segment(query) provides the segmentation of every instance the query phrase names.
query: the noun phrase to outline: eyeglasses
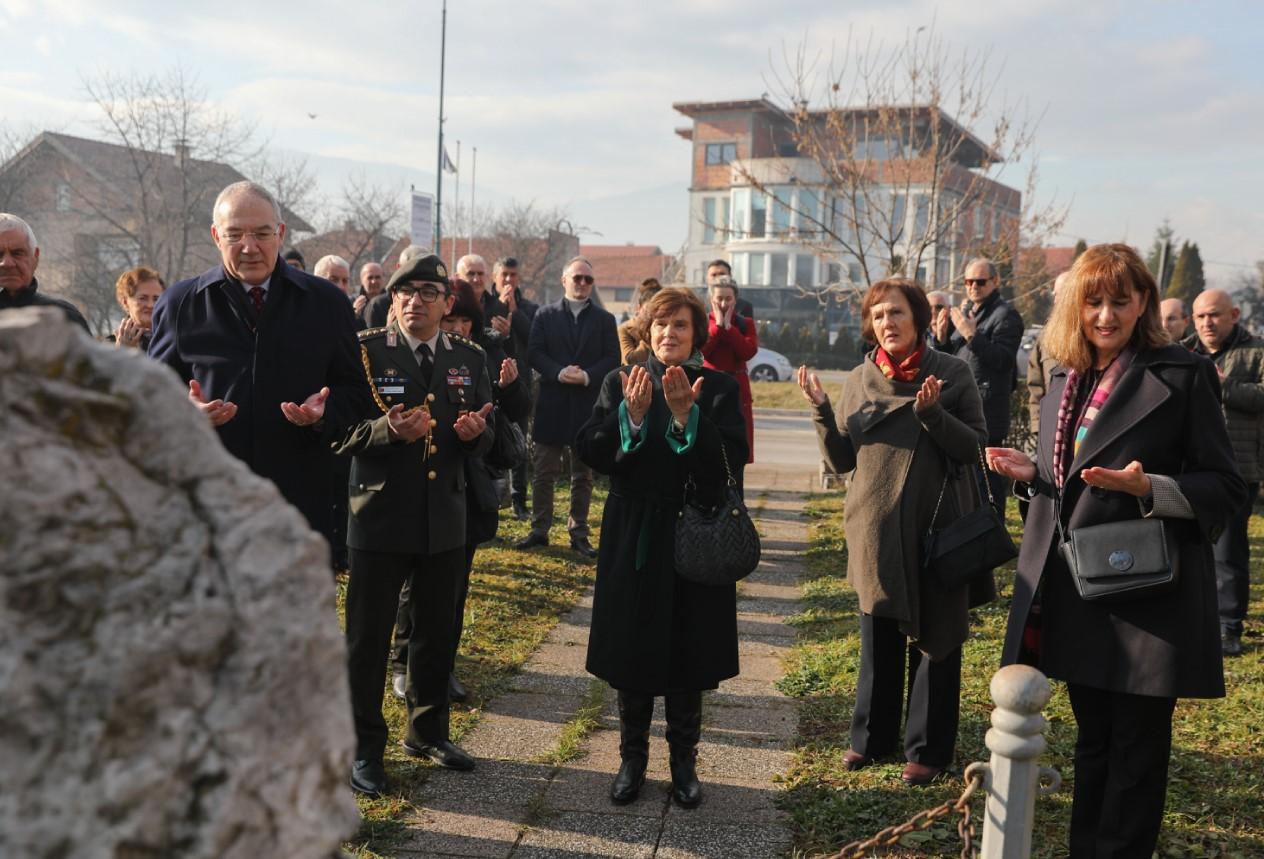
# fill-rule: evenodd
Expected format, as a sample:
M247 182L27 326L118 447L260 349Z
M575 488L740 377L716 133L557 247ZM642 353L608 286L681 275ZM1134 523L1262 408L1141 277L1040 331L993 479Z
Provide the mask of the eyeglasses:
M262 244L279 235L277 229L266 227L248 232L237 229L228 229L220 233L220 239L231 245L235 245L244 241L247 236L253 238L256 243Z
M423 303L432 304L441 297L446 295L446 291L432 286L424 286L418 287L407 284L402 284L394 287L392 291L396 295L401 297L406 302L416 297L421 299Z
M571 277L572 283L591 285L594 283L594 277L590 275L574 275Z
M974 285L984 285L989 282L990 278L981 278L971 279L967 278L964 281L967 286Z

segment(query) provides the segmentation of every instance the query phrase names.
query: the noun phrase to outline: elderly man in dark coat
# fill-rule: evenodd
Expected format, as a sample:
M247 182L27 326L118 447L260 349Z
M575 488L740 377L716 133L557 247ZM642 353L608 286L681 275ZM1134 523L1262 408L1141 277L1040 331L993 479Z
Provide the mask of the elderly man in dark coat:
M571 498L568 526L571 547L589 559L598 554L588 541L588 518L592 489L592 470L573 454L574 437L591 413L606 374L617 366L620 357L615 316L593 303L594 279L591 264L579 256L567 262L562 275L564 298L539 308L533 321L528 346L528 364L540 374L540 390L533 427L534 447L532 493L533 510L530 534L515 545L522 550L547 544L553 517L553 490L555 481L562 476L566 460L570 460Z
M220 193L213 209L212 237L221 251L222 264L165 290L154 310L150 356L170 366L189 387L189 399L208 417L226 448L261 476L271 479L286 499L304 514L311 526L328 538L331 530L330 444L373 406L360 360L352 312L344 293L325 280L280 263L279 249L286 235L279 208L271 194L258 184L243 181L228 186Z
M86 333L90 333L87 323L80 311L70 302L39 293L37 280L33 275L39 264L40 252L34 232L27 222L15 215L0 212L0 310L32 306L50 306L59 308L69 321L80 326Z

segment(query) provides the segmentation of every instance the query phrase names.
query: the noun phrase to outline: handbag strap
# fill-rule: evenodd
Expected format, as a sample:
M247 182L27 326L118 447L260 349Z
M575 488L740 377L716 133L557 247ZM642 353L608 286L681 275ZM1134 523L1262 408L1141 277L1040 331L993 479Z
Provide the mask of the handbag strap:
M947 486L951 461L947 456L943 454L942 458L945 466L945 472L934 511L928 526L927 536L931 535L934 530L934 524L937 519ZM977 446L980 464L983 470L982 480L987 488L988 503L994 507L993 497L990 485L987 479L987 471L981 446ZM978 485L979 479L972 479L976 499L982 504L983 498Z
M737 483L729 463L726 446L721 437L720 446L724 468L726 476L726 486L730 489L736 489ZM696 491L697 487L694 478L692 468L687 475L683 494L687 501L691 489Z

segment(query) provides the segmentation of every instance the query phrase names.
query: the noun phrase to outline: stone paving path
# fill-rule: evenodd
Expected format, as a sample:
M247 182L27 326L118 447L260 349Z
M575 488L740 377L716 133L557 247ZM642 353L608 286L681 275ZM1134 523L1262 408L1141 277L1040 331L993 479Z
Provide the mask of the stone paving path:
M581 856L680 859L715 857L764 859L789 854L790 838L783 816L775 807L775 775L787 767L798 721L794 704L773 687L782 674L781 660L794 642L794 630L782 621L799 610L798 578L806 543L806 525L801 512L814 475L806 471L752 467L747 474L747 498L763 537L763 561L743 584L738 599L741 674L706 696L698 768L705 796L700 807L688 811L672 805L661 699L657 700L647 781L637 801L621 808L608 801L607 791L618 766L618 723L613 690L606 689L600 724L586 737L580 757L561 765L540 762L556 749L564 728L591 693L593 678L583 670L591 608L591 591L560 623L514 681L510 691L495 700L462 745L479 759L478 769L467 774L436 770L426 784L419 810L395 853L401 857L495 857L499 859L568 859Z

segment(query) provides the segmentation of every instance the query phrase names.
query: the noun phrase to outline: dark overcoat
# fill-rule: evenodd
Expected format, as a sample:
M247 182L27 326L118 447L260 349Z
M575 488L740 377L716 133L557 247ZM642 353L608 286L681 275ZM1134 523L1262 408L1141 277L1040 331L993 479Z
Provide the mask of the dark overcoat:
M966 586L946 589L924 565L924 540L933 523L939 529L980 504L974 468L986 430L979 395L968 366L955 357L927 349L915 380L905 383L886 378L874 362L874 351L847 378L835 415L827 402L817 408L815 419L822 454L836 473L854 472L846 494L844 525L848 549L847 575L864 613L897 620L901 631L934 660L940 660L960 646L968 637L969 607L995 599L995 584L991 572ZM933 375L943 383L939 402L918 413L913 408L915 396L926 378Z
M997 290L977 306L975 313L976 332L968 342L959 331L954 330L946 343L936 345L939 350L948 352L967 362L975 379L983 406L989 441L997 441L1008 435L1010 420L1010 395L1017 385L1017 354L1025 327L1021 315Z
M466 546L475 546L493 539L498 532L500 496L496 481L504 478L506 473L488 464L482 455L466 459ZM500 367L506 357L502 339L477 336L473 339L482 346L486 355L487 369L491 382L492 400L511 422L520 423L530 412L529 390L521 374L505 389L498 386Z
M705 501L719 499L726 481L721 444L733 469L741 469L746 457L746 438L737 383L725 373L701 368L685 368L691 382L702 376L696 437L691 449L678 454L669 446L666 435L671 416L662 391L663 366L652 356L646 364L653 380L653 401L641 428L642 444L630 453L623 450L618 411L624 397L618 371L605 377L599 400L575 441L581 460L610 478L610 493L604 509L586 670L617 688L652 693L711 689L739 672L736 619L736 588L698 585L676 576L673 557L675 525L688 475L692 474Z
M1042 404L1037 462L1038 476L1026 523L1002 660L1004 665L1018 661L1023 634L1038 586L1041 594L1041 641L1037 667L1050 677L1107 691L1163 697L1220 697L1224 690L1212 548L1231 512L1244 502L1247 490L1234 461L1220 405L1216 372L1210 362L1174 345L1138 353L1091 425L1069 470L1061 504L1064 527L1073 528L1138 518L1141 513L1135 496L1086 486L1078 474L1092 465L1119 470L1136 460L1147 473L1173 476L1196 514L1196 520L1165 519L1177 541L1178 586L1162 596L1109 605L1080 599L1057 550L1052 464L1058 412L1067 377L1065 368L1055 369Z
M619 363L619 348L615 316L590 301L577 320L563 299L538 308L532 322L528 345L528 363L541 376L532 434L534 440L547 445L566 446L574 444L575 434L591 414L603 380ZM558 381L558 373L568 365L577 365L588 373L588 385L569 384Z
M332 526L330 444L371 410L372 402L358 350L353 312L343 292L328 282L278 261L271 278L263 310L258 320L240 282L231 278L221 264L197 277L178 282L164 292L155 306L149 355L171 367L185 384L196 378L206 400L221 399L237 404L237 415L216 429L224 447L258 474L272 480L285 498L303 513L312 527L328 537ZM302 402L328 385L330 390L323 422L303 428L290 423L280 409L281 402Z

